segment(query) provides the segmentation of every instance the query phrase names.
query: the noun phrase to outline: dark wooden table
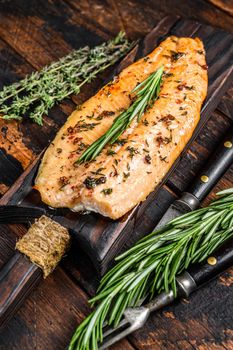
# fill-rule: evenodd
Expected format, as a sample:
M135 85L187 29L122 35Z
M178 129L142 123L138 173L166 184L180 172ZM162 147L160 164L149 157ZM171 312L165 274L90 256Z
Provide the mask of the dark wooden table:
M72 49L88 44L94 45L113 36L120 30L124 30L131 39L141 37L151 30L156 23L167 14L176 14L214 25L233 32L233 0L185 1L102 0L97 1L53 0L0 0L0 86L10 83L68 53ZM89 296L93 294L98 281L91 266L87 264L86 260L79 248L74 244L70 253L52 275L42 282L30 296L24 305L0 335L0 350L25 350L30 349L43 350L64 349L77 325L89 311L87 300ZM233 270L230 270L209 285L201 289L187 301L178 302L165 310L152 316L143 330L137 332L127 339L116 345L113 349L194 350L208 350L233 349ZM83 101L95 91L104 81L103 75L98 81L82 91L78 98L74 97L72 101L65 101L59 108L55 108L45 119L45 125L41 128L26 121L22 123L0 121L0 193L4 194L23 171L46 145L74 107L74 103ZM204 128L183 157L178 167L164 186L164 190L179 194L201 167L210 153L214 150L219 140L233 121L233 84ZM16 238L23 234L17 225L8 227L0 226L0 267L12 255ZM206 200L205 205L213 197L216 190L233 186L233 166Z

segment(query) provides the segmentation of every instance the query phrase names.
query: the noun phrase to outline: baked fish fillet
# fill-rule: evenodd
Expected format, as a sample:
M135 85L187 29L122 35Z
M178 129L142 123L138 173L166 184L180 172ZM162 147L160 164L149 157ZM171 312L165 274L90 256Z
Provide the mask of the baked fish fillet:
M161 181L183 149L190 138L199 120L201 107L207 92L207 69L203 44L198 38L179 38L172 36L163 41L156 49L147 56L126 68L110 83L105 86L94 96L73 112L48 148L43 158L35 183L36 189L40 192L42 201L53 207L67 207L75 211L88 210L94 211L114 219L119 218L148 196ZM150 74L162 66L164 64L164 76L159 97L150 109L145 112L140 122L133 122L117 143L112 146L107 146L94 161L78 165L74 164L86 148L107 131L116 117L131 104L130 93L137 84L141 82Z

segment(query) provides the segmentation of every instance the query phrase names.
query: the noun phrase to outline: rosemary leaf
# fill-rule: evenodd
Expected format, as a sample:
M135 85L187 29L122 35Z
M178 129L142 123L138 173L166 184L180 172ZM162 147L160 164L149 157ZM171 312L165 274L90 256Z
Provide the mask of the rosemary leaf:
M115 63L129 51L133 45L125 37L124 33L120 32L116 38L93 48L85 47L74 51L57 61L45 67L39 72L34 72L22 80L11 85L4 87L0 92L0 114L2 118L8 120L13 119L22 120L26 115L39 125L43 125L43 116L47 114L54 105L68 97L72 94L78 94L82 86L96 78L97 74L103 71L107 68Z
M163 291L173 290L174 295L176 295L176 276L179 274L191 264L200 262L207 258L216 249L228 239L233 236L233 222L232 218L233 208L233 188L218 193L218 198L207 207L186 214L169 222L167 225L143 238L130 249L121 255L117 257L117 263L102 279L96 295L90 302L93 304L97 304L97 308L81 323L75 332L69 346L69 350L88 350L97 349L102 340L102 330L104 322L113 327L118 325L126 308L136 306L142 303L146 298L150 299Z
M87 148L80 157L74 164L81 164L79 163L90 161L96 158L98 155L107 144L112 144L117 141L122 134L130 125L133 120L137 117L137 121L139 122L143 114L148 107L155 101L158 96L162 79L163 71L163 66L151 74L144 81L138 85L133 89L132 93L135 93L136 100L131 104L129 108L121 113L113 122L111 126L105 134L103 135Z

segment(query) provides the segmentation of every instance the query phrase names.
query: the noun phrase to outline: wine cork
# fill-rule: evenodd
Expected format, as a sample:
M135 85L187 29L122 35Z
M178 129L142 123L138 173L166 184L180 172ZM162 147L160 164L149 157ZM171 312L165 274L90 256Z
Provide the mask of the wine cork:
M70 244L70 236L67 229L62 226L58 223L54 221L46 216L42 216L32 224L27 233L16 243L16 247L20 252L24 254L35 264L40 267L43 271L44 278L46 278L55 268L61 259L68 249Z

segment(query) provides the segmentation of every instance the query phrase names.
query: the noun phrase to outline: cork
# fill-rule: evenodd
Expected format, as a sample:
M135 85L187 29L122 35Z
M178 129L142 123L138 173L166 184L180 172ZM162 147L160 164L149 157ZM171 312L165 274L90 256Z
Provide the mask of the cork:
M44 278L46 278L55 268L61 259L68 249L70 244L70 236L67 229L62 226L56 222L46 216L42 216L32 224L27 233L16 243L16 247L20 252L24 254L35 264L40 267L43 271Z

